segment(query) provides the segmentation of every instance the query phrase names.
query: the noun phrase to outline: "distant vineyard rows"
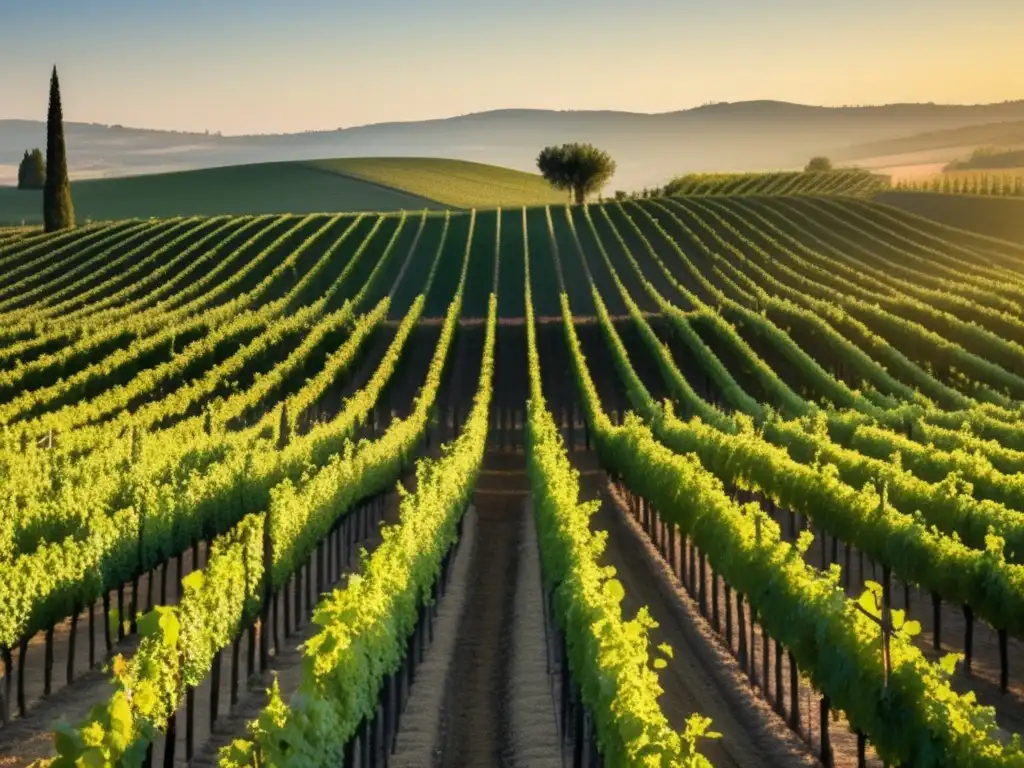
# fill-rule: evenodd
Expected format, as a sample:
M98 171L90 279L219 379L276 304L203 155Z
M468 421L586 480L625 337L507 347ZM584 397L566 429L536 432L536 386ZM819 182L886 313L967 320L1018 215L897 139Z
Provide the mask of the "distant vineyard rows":
M934 193L995 196L1010 196L1019 197L1024 196L1024 173L1007 173L995 171L955 171L923 179L902 179L893 186L898 191L930 192Z
M748 173L724 173L690 174L678 177L669 183L663 190L665 195L824 195L865 197L889 189L891 185L890 177L856 169L842 169L830 171Z

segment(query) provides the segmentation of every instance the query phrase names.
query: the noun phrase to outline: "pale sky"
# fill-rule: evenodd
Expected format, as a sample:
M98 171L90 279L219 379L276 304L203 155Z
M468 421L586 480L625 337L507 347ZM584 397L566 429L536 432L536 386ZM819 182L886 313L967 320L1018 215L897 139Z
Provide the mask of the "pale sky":
M228 134L332 129L383 121L435 118L499 108L610 109L660 113L708 102L770 99L826 105L904 102L983 103L1024 98L1024 62L1021 57L1024 3L1016 0L733 0L570 0L558 8L549 0L420 0L215 0L0 0L0 118L45 119L49 69L58 65L66 120L155 128L221 131Z

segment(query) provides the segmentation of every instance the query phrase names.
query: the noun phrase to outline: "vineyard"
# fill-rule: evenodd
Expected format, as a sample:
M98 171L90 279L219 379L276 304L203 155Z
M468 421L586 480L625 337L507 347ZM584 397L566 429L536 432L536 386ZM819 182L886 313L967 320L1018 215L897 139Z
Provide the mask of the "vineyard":
M1011 172L995 170L964 170L952 171L921 179L902 179L893 186L895 190L904 191L970 195L1024 197L1024 174L1015 169Z
M830 171L748 173L697 173L680 176L668 183L664 190L667 195L734 195L753 196L776 195L821 195L867 197L890 188L890 177L857 169L842 169Z
M1024 766L1024 321L1024 245L937 222L862 198L882 182L864 173L758 175L694 177L666 197L581 205L405 213L287 214L131 219L56 234L0 229L0 481L5 485L0 531L0 765L441 766Z

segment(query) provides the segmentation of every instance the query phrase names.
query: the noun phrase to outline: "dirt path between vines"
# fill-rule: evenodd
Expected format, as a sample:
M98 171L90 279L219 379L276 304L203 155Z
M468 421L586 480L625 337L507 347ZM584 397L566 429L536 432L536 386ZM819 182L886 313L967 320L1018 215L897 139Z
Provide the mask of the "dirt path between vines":
M434 637L427 649L423 661L415 670L415 676L395 740L395 751L390 759L393 768L418 768L431 764L438 754L437 737L442 711L445 683L453 663L457 636L455 629L463 612L470 584L470 570L478 540L476 511L472 508L467 512L463 525L462 539L458 543L451 566L450 578L439 606L434 628Z
M488 453L474 497L477 516L477 538L464 610L457 627L454 662L446 680L438 740L442 747L433 765L443 768L456 766L489 766L496 768L514 765L510 708L511 668L517 575L526 486L523 455Z
M593 453L577 452L570 454L580 473L582 499L600 498L603 504L591 520L591 529L608 531L608 541L604 561L616 568L616 578L622 583L626 596L623 602L624 616L632 617L641 606L646 606L659 626L650 633L652 646L667 642L673 649L673 657L659 675L664 692L659 701L671 726L681 732L688 716L696 712L712 718L712 730L722 734L722 739L699 741L699 750L716 766L747 766L788 768L821 765L769 706L755 695L735 660L715 635L680 585L673 583L670 570L646 536L619 506Z
M399 768L470 766L485 768L562 768L562 760L548 664L539 555L528 504L528 488L523 454L516 451L488 451L474 496L475 530L472 551L459 549L465 565L457 565L435 629L435 639L418 674L398 738L398 750L392 763Z

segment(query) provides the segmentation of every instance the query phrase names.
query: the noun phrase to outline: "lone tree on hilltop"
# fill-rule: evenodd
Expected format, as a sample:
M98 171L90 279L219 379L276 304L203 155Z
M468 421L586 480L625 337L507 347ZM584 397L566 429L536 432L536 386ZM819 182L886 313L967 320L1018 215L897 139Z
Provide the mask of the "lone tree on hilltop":
M48 232L75 228L75 218L67 167L66 149L63 126L62 111L57 71L54 65L51 78L47 130L46 179L44 188L43 203L44 230Z
M537 165L543 177L556 189L570 191L577 205L583 203L587 195L596 193L602 189L615 172L616 164L609 154L589 144L572 143L559 146L550 146L543 149L537 159Z
M18 189L39 190L44 188L46 177L45 162L41 151L37 148L30 152L26 150L18 171Z
M805 172L826 172L834 170L831 160L827 157L823 156L814 156L808 163L805 168Z

